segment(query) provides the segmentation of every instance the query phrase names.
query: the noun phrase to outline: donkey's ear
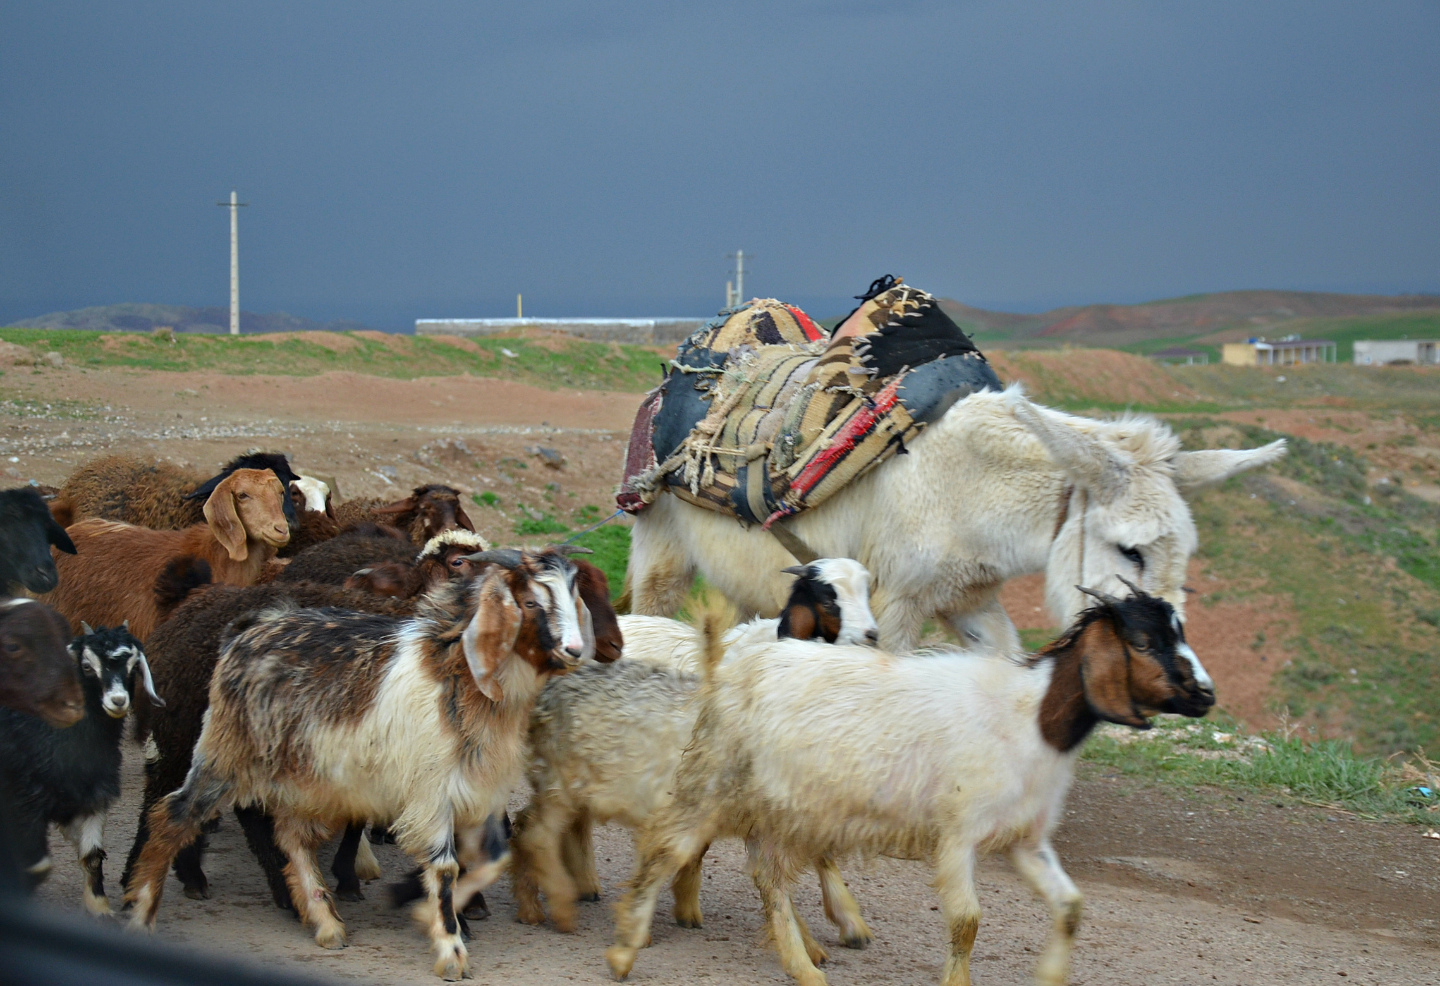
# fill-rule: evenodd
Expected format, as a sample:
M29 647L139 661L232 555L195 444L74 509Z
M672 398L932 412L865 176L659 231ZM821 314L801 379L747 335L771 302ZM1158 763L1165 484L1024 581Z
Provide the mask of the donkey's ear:
M1100 503L1108 503L1123 493L1129 483L1131 463L1127 457L1104 440L1087 433L1069 422L1067 416L1036 406L1017 393L1007 394L1007 401L1014 416L1039 440L1051 457L1070 479L1087 491Z
M1130 680L1130 659L1127 649L1108 620L1097 620L1084 631L1080 643L1082 650L1082 675L1084 691L1087 702L1094 713L1106 721L1147 730L1151 725L1136 709L1131 695Z
M471 675L481 693L495 703L502 701L504 696L498 677L503 663L515 644L523 616L506 583L503 571L486 578L479 588L479 607L462 635L462 646Z
M1241 472L1276 462L1286 454L1286 439L1279 439L1260 448L1247 450L1207 450L1176 453L1173 459L1176 486L1183 491L1193 491L1228 479Z

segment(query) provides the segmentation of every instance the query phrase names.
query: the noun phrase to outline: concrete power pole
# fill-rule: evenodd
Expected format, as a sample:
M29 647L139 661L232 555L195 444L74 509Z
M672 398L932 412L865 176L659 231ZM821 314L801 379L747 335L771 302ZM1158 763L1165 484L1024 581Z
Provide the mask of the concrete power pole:
M746 271L744 264L745 255L743 250L739 250L731 256L736 260L735 277L732 290L731 283L727 281L727 307L737 307L745 301L744 286L744 275Z
M230 211L230 311L229 334L240 335L239 300L238 246L238 208L249 204L238 202L236 192L232 190L229 201L217 203L218 206L227 207Z

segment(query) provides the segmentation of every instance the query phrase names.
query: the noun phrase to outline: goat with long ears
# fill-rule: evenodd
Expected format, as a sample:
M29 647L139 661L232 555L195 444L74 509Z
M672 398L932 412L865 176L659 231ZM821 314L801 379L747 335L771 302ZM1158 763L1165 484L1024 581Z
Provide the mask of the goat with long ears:
M875 650L769 638L767 634L707 635L706 676L693 736L675 777L672 799L654 813L640 835L635 883L617 908L616 944L605 953L612 973L623 980L647 939L659 889L717 837L746 838L754 877L784 970L806 986L827 982L814 963L825 955L790 903L792 882L820 853L877 855L930 860L951 947L942 978L943 986L968 986L970 957L981 915L973 880L980 852L1007 850L1013 866L1050 907L1053 928L1037 969L1040 984L1063 984L1082 910L1081 895L1062 868L1049 839L1061 817L1080 744L1102 719L1142 728L1158 712L1203 717L1215 702L1213 684L1185 639L1176 611L1162 598L1137 591L1122 600L1100 591L1063 636L1028 659L998 660L992 651L938 650L897 657Z

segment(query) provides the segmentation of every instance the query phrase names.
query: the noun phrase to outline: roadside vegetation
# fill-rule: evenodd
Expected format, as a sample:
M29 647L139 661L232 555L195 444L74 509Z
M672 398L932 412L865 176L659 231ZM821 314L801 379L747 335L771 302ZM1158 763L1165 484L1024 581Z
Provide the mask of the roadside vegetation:
M0 328L0 340L30 349L41 371L46 367L45 353L58 352L67 365L87 369L124 368L167 371L212 371L238 375L263 374L310 376L331 371L348 371L386 377L410 378L467 374L520 381L550 388L599 389L642 392L655 385L667 352L649 347L592 342L548 332L526 330L514 335L467 339L448 337L389 335L376 332L326 332L239 336L175 333L163 329L149 334Z

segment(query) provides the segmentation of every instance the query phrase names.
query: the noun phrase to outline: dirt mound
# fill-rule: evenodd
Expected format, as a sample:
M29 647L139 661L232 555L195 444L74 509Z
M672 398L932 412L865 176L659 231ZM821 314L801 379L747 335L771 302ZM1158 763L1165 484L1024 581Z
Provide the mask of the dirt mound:
M1100 405L1169 404L1195 400L1198 396L1148 359L1118 350L1052 350L992 352L988 356L1000 378L1007 383L1017 381L1024 383L1030 396L1039 402L1072 404L1092 401Z
M308 332L281 332L257 334L245 337L249 339L279 343L289 341L298 341L315 344L334 352L349 352L358 348L358 343L348 335L324 331L310 331Z

